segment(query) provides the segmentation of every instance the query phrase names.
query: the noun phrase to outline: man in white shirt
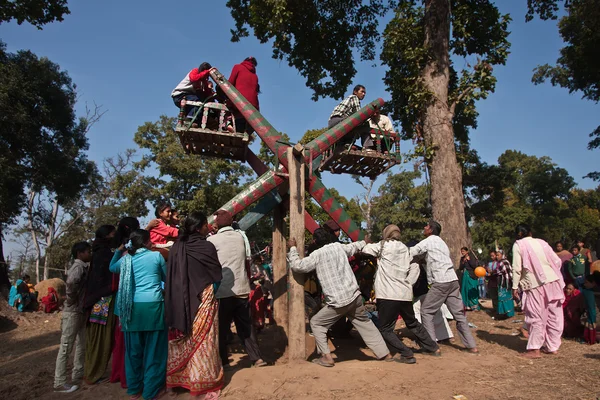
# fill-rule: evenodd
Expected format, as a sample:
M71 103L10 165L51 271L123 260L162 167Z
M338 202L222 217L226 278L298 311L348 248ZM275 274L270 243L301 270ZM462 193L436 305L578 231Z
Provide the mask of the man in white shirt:
M348 257L358 252L366 245L365 240L347 244L338 243L333 235L322 228L318 228L313 234L317 248L308 256L301 259L296 248L296 242L294 238L288 239L288 261L293 271L301 273L307 273L315 270L323 291L325 306L309 321L315 340L318 351L322 356L312 362L325 367L334 367L334 362L331 356L327 341L327 332L332 325L342 317L348 317L367 345L375 353L376 359L394 361L379 331L368 317L355 276L348 261Z
M441 232L441 225L432 219L424 229L424 234L426 238L410 249L411 257L426 253L426 264L427 278L430 288L421 305L421 316L423 325L431 337L435 337L434 316L445 303L456 321L459 337L470 353L479 354L475 341L469 328L464 309L457 276L450 256L450 252L447 245L439 236ZM434 354L439 355L439 350Z
M423 351L435 354L439 348L435 341L430 336L420 322L416 319L413 308L413 286L416 282L420 273L419 265L411 262L408 248L400 240L400 228L395 225L388 225L383 231L383 239L380 243L369 244L364 247L362 252L373 256L377 258L377 270L374 281L374 288L377 301L377 307L379 323L378 327L388 347L400 354L405 363L412 364L417 363L412 350L406 346L394 331L398 316L402 317L407 327L416 337L417 342Z
M375 106L375 112L369 120L369 125L372 130L379 131L387 134L394 133L394 128L390 118L385 115L381 115L379 106ZM386 139L382 138L381 147L381 151L384 152L389 151L393 143L390 142L391 139ZM365 147L376 148L375 144L376 135L371 133L370 136L368 146L366 143Z
M265 366L266 364L262 359L256 338L255 330L251 321L249 301L250 285L246 268L246 246L243 236L232 227L233 219L232 214L225 210L218 210L215 214L215 223L218 229L217 233L207 238L216 248L218 257L222 267L222 280L216 294L217 299L219 299L219 351L224 367L228 367L227 337L232 320L235 324L237 332L254 366Z

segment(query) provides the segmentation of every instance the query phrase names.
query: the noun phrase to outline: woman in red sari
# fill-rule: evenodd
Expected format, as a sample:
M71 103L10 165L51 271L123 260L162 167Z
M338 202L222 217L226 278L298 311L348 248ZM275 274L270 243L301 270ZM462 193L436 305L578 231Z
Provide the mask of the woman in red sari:
M185 220L182 233L171 250L167 268L167 279L165 283L165 307L166 321L169 328L169 348L167 366L167 389L180 388L188 389L191 395L201 399L217 399L223 384L223 369L218 349L218 302L214 295L222 278L221 267L215 246L206 240L208 233L208 225L206 216L200 212L192 212Z

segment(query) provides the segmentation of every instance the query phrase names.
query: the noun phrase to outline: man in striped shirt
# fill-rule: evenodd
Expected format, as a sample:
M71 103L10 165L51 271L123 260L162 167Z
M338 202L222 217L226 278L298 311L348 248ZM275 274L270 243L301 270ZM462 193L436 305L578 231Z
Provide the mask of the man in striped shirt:
M410 249L411 258L426 253L426 266L427 278L430 288L421 306L421 316L423 325L431 337L436 337L433 318L444 303L456 321L459 336L469 353L478 354L479 352L469 327L464 310L459 284L448 246L439 236L441 232L441 225L432 219L424 229L424 234L426 238ZM441 355L440 349L433 355Z
M363 100L366 95L366 88L362 85L356 85L353 90L353 93L336 106L329 117L328 128L331 128L361 109L361 100ZM370 129L369 124L365 122L357 127L338 142L341 146L345 147L354 143L355 134L359 134L362 140L362 144L365 148L373 145L370 136Z

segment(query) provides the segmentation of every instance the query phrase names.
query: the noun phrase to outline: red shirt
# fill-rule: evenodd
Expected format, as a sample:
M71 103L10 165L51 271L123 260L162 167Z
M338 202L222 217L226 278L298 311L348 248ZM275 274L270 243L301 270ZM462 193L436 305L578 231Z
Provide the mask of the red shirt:
M166 225L164 221L160 220L158 225L150 230L150 239L153 244L166 244L169 240L169 238L174 238L178 236L178 230L177 228Z
M233 67L229 81L258 111L259 109L258 93L259 89L258 79L254 65L249 61L243 61L243 63L237 64Z

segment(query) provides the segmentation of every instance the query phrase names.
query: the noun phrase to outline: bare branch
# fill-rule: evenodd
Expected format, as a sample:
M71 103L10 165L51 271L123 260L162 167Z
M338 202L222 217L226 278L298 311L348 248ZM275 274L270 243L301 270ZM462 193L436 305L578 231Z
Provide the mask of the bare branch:
M87 134L91 129L103 116L108 110L102 110L103 105L97 105L94 100L94 106L93 110L88 107L88 103L86 101L85 107L86 115L84 118L87 123L84 133Z

